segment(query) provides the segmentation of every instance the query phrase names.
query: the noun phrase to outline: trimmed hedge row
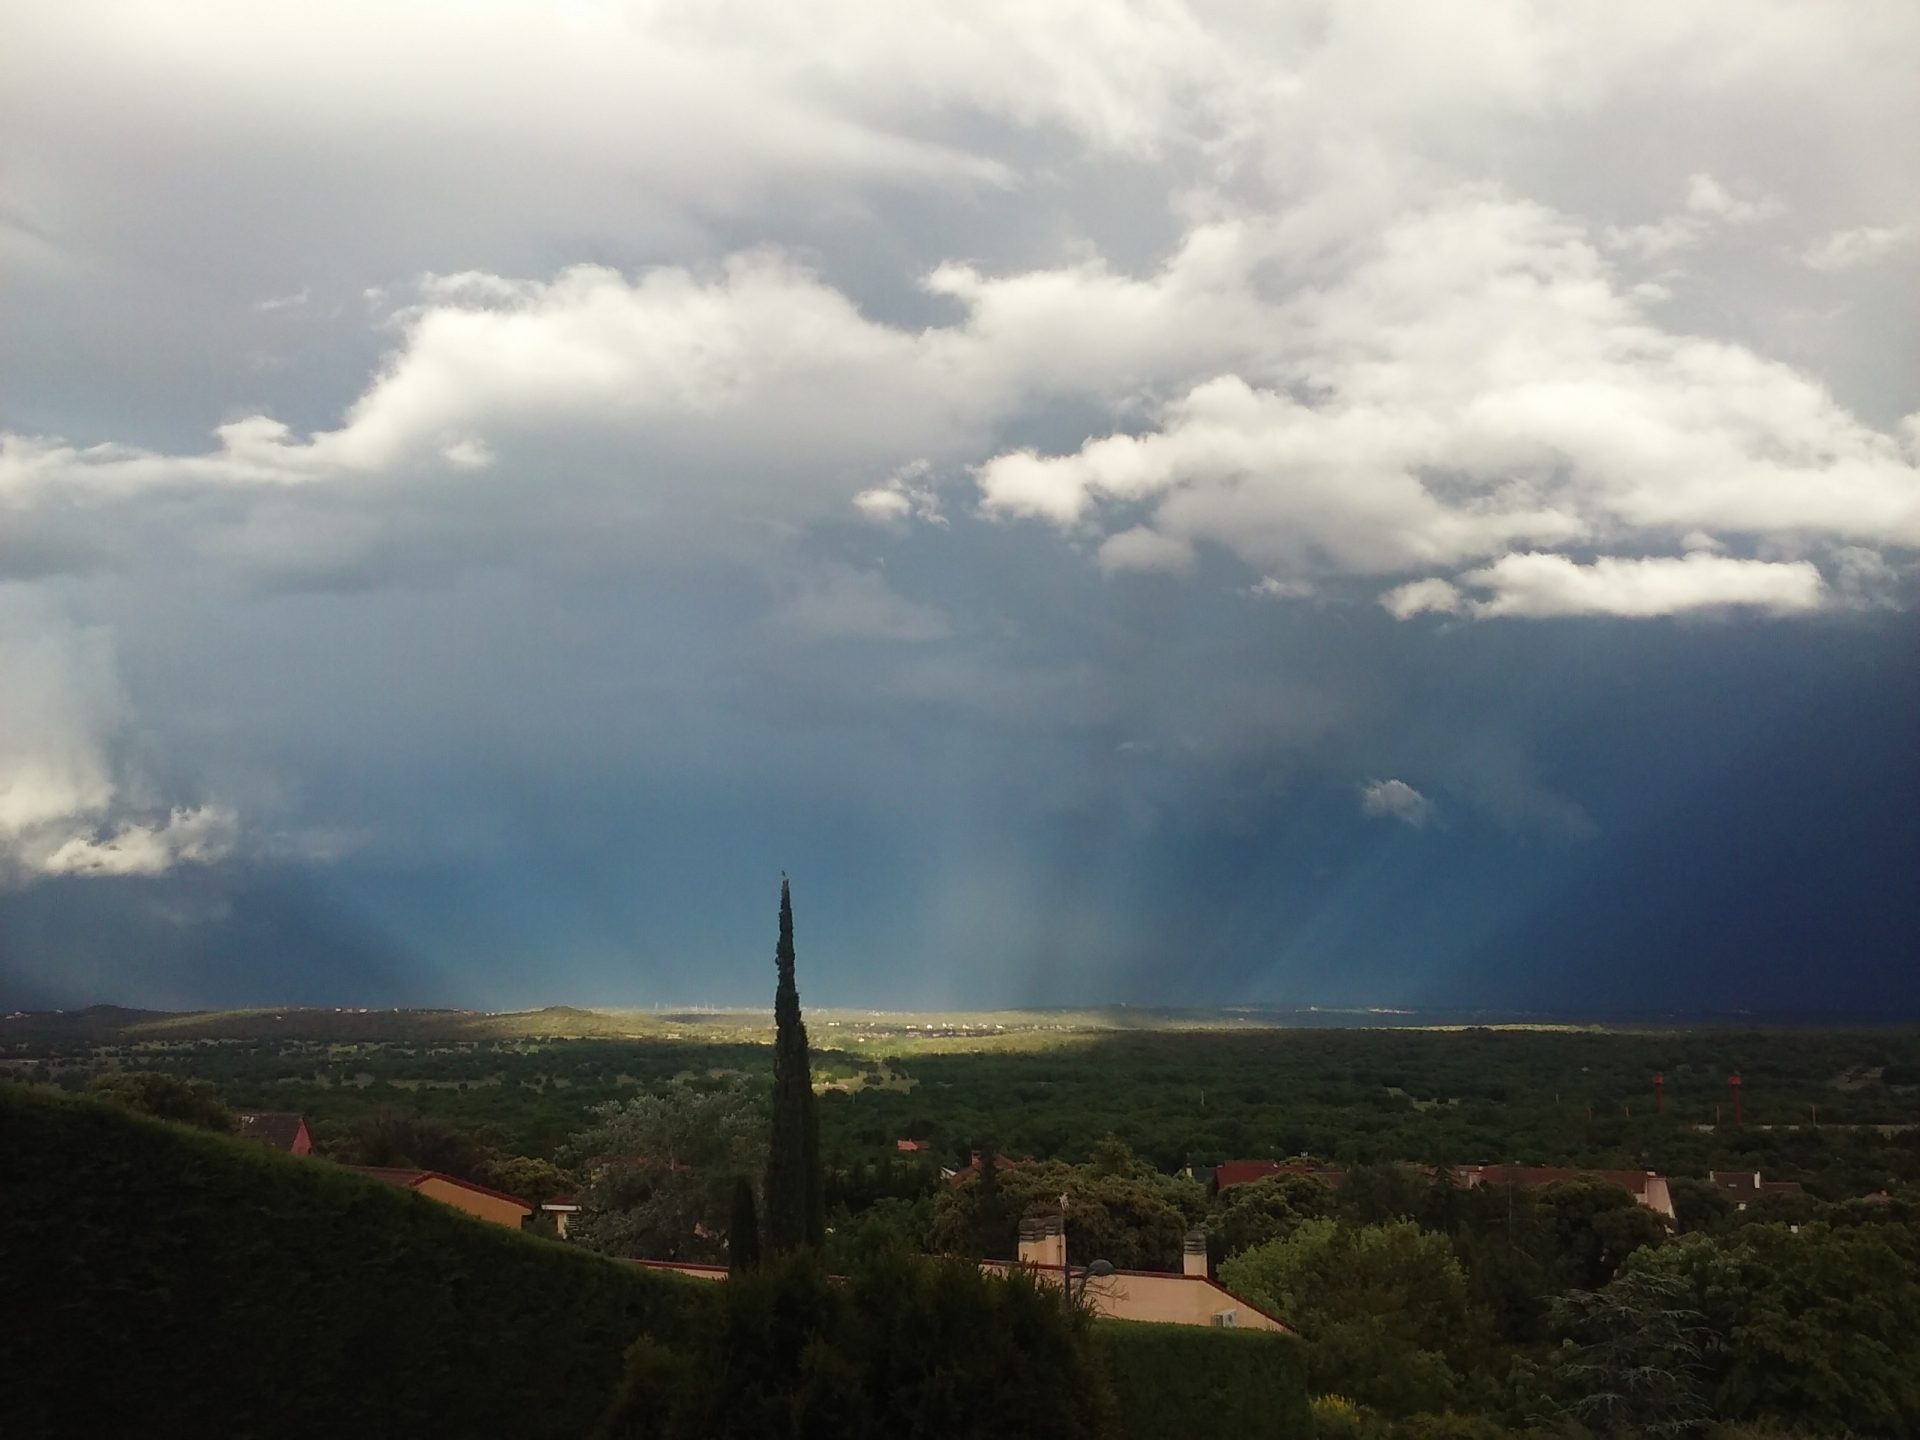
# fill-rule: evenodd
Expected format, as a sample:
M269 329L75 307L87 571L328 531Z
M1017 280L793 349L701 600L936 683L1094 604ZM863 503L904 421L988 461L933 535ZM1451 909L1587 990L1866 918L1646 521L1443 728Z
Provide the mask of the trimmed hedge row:
M311 1159L296 1159L251 1143L150 1120L106 1105L0 1083L0 1277L7 1313L0 1331L0 1433L40 1437L199 1433L224 1437L389 1434L581 1437L593 1429L617 1389L625 1350L643 1331L672 1337L713 1297L703 1283L649 1272L479 1222L424 1198Z
M0 1434L43 1437L155 1434L281 1437L400 1434L576 1438L593 1432L618 1388L625 1351L639 1334L688 1341L719 1287L614 1262L477 1221L427 1199L325 1164L34 1087L0 1082L0 1376ZM1302 1346L1287 1336L1105 1321L1093 1328L1126 1440L1182 1433L1197 1424L1278 1440L1311 1435Z
M1308 1397L1304 1343L1290 1336L1256 1331L1225 1331L1179 1325L1107 1321L1095 1323L1094 1335L1117 1401L1120 1434L1130 1440L1203 1432L1262 1440L1307 1440L1314 1433Z

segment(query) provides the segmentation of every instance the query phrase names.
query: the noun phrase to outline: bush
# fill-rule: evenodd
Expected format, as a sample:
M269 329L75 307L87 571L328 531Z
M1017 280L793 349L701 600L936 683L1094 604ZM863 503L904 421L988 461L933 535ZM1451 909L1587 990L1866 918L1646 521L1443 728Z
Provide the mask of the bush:
M1634 1257L1621 1281L1675 1284L1704 1324L1714 1411L1724 1420L1807 1425L1825 1433L1920 1434L1920 1231L1909 1225L1890 1223L1837 1228L1818 1223L1795 1231L1778 1224L1744 1224L1723 1235L1696 1235Z
M611 1440L727 1440L731 1437L831 1436L838 1440L1028 1436L1088 1440L1111 1433L1112 1408L1084 1321L1065 1315L1057 1294L1041 1289L1026 1275L989 1276L970 1263L900 1255L869 1265L845 1285L831 1282L812 1255L792 1254L731 1279L707 1324L674 1346L643 1338L629 1353L625 1383L602 1432Z
M1118 1433L1130 1440L1152 1440L1199 1430L1256 1440L1293 1440L1316 1433L1308 1405L1304 1345L1293 1337L1253 1331L1218 1331L1190 1326L1110 1321L1095 1324L1094 1338L1117 1402Z
M217 1132L233 1132L237 1127L237 1116L220 1099L215 1087L207 1081L180 1077L166 1072L113 1070L92 1078L86 1089L90 1095L144 1115L174 1121Z
M716 1298L702 1283L656 1274L517 1234L334 1166L24 1086L0 1086L0 1264L12 1320L0 1330L0 1433L36 1437L171 1434L292 1437L355 1434L579 1436L591 1427L617 1386L622 1354L638 1333L679 1334Z
M1331 1394L1315 1397L1311 1403L1311 1432L1316 1440L1388 1440L1389 1432L1387 1424L1377 1413L1343 1396Z
M1392 1415L1444 1410L1458 1404L1488 1325L1471 1303L1465 1277L1447 1241L1406 1221L1357 1227L1335 1220L1311 1220L1300 1223L1288 1238L1255 1247L1221 1265L1222 1283L1297 1325L1310 1344L1308 1363L1312 1391L1347 1395Z

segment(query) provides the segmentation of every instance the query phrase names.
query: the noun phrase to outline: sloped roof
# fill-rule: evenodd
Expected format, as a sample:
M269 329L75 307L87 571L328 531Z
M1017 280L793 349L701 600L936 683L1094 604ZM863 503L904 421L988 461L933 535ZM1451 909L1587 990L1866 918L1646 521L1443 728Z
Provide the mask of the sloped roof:
M531 1212L536 1208L518 1196L440 1172L404 1167L347 1166L343 1167L403 1188L416 1189L428 1181L438 1180L480 1194L517 1205Z
M1513 1184L1527 1187L1540 1186L1577 1179L1598 1179L1618 1185L1636 1196L1645 1195L1651 1181L1662 1178L1654 1172L1642 1170L1608 1169L1576 1167L1530 1167L1507 1165L1492 1165L1479 1168L1478 1174L1481 1184Z
M1764 1181L1756 1171L1710 1171L1710 1180L1713 1185L1738 1197L1747 1198L1765 1194L1799 1194L1804 1192L1799 1182L1781 1181Z
M1214 1186L1218 1191L1278 1175L1296 1175L1314 1179L1332 1186L1339 1186L1345 1179L1345 1171L1338 1167L1327 1167L1299 1161L1282 1162L1265 1160L1234 1160L1221 1162L1212 1172Z
M292 1152L304 1123L304 1116L295 1112L257 1112L243 1111L238 1114L239 1127L237 1133L243 1137L271 1145L278 1149Z
M967 1165L946 1176L948 1183L956 1186L964 1182L968 1177L978 1174L980 1170L980 1154L976 1151ZM993 1157L996 1171L1010 1171L1021 1163L997 1152Z
M1224 1286L1211 1276L1152 1270L1116 1268L1109 1272L1112 1277L1144 1279L1156 1282L1201 1285L1272 1322L1286 1334L1298 1334L1294 1327L1278 1316ZM1062 1266L1022 1260L998 1261L980 1261L982 1268L1003 1272L1019 1269L1046 1274L1060 1274ZM1085 1268L1080 1266L1067 1267L1074 1274L1086 1276Z

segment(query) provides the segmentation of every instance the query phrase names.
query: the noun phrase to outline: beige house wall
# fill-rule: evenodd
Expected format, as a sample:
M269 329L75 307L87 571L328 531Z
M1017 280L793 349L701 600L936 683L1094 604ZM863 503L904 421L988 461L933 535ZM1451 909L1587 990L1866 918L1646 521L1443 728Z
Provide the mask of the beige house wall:
M1672 1200L1668 1181L1665 1176L1649 1175L1644 1194L1636 1197L1642 1205L1670 1220L1677 1220L1677 1212Z
M1228 1325L1234 1328L1284 1332L1287 1327L1201 1276L1127 1272L1089 1281L1087 1295L1096 1313L1105 1317L1124 1320L1192 1325Z
M1086 1293L1096 1315L1119 1320L1292 1333L1289 1326L1264 1313L1203 1275L1127 1271L1089 1280ZM669 1270L694 1278L719 1281L729 1277L725 1266L655 1261L629 1262L652 1269ZM1040 1284L1059 1288L1061 1268L1017 1262L986 1261L981 1268L998 1273L1024 1267Z
M1093 1309L1100 1317L1120 1320L1246 1329L1291 1333L1288 1326L1259 1310L1203 1275L1125 1271L1087 1280L1086 1295ZM1061 1269L1025 1262L1025 1266L1041 1284L1059 1287ZM984 1261L983 1268L1002 1272L1016 1267L1012 1263ZM1076 1273L1076 1290L1081 1277Z
M419 1193L485 1220L515 1229L521 1228L524 1221L532 1212L527 1206L473 1190L435 1176L427 1178L413 1188Z

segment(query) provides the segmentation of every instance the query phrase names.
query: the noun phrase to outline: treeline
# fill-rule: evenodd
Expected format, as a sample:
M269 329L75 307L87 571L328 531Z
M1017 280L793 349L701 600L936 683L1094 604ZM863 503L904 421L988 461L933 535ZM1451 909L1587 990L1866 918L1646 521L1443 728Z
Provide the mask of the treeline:
M1388 1031L1127 1034L1044 1052L914 1056L907 1066L915 1088L822 1097L829 1157L847 1165L904 1137L926 1140L947 1164L959 1163L986 1138L1013 1156L1085 1162L1099 1138L1114 1134L1162 1171L1231 1158L1281 1158L1302 1153L1345 1164L1490 1162L1652 1169L1703 1178L1710 1169L1759 1169L1835 1199L1862 1194L1893 1181L1920 1182L1920 1128L1885 1135L1869 1126L1920 1126L1920 1088L1905 1078L1920 1060L1920 1031L1655 1034ZM1742 1072L1744 1126L1733 1125L1726 1077ZM1656 1114L1652 1078L1664 1074L1665 1109Z
M1311 1154L1343 1163L1492 1161L1654 1168L1675 1176L1756 1167L1838 1199L1900 1180L1920 1182L1920 1131L1886 1136L1863 1126L1920 1124L1920 1031L1610 1033L1323 1031L1140 1033L1084 1039L1033 1052L917 1053L890 1062L911 1087L823 1091L820 1102L821 1154L830 1172L882 1161L903 1137L929 1141L933 1161L958 1166L987 1138L1013 1156L1085 1162L1099 1137L1114 1134L1163 1171L1228 1158ZM436 1116L501 1151L552 1160L587 1124L592 1107L675 1084L770 1083L772 1054L765 1045L669 1041L488 1041L334 1050L246 1041L114 1054L48 1074L73 1089L110 1064L210 1079L230 1105L304 1111L324 1146L386 1111ZM814 1082L875 1075L886 1058L813 1051ZM1733 1127L1726 1078L1742 1072L1745 1126ZM1665 1075L1665 1113L1654 1114L1653 1074Z

